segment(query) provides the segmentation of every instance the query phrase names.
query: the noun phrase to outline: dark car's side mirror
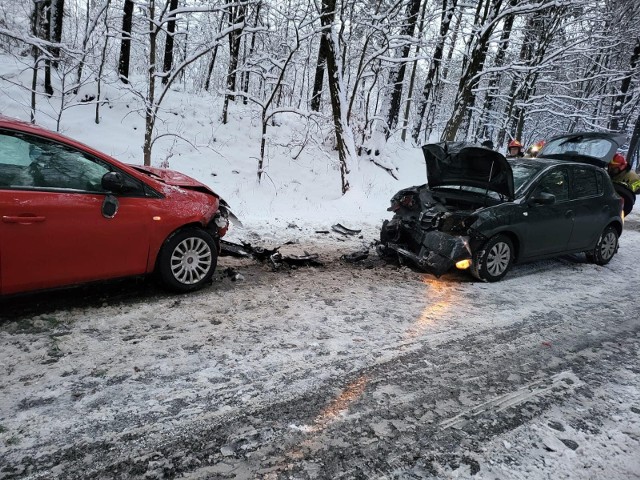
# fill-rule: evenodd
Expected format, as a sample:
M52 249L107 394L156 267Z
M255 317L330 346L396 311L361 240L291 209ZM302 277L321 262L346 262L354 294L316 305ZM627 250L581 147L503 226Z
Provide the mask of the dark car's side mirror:
M124 188L125 184L125 179L123 175L119 172L111 171L102 176L101 185L104 190L116 193L122 192Z
M550 205L555 203L556 198L553 194L546 192L535 192L529 199L528 203L531 205Z

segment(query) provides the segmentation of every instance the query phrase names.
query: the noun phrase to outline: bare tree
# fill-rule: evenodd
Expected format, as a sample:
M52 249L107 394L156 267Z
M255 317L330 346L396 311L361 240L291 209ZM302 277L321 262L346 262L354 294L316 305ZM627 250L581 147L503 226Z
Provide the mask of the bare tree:
M509 41L516 16L515 14L509 14L504 21L503 27L498 46L498 50L493 63L495 73L491 73L486 91L485 101L480 116L474 140L491 137L493 133L493 125L496 120L493 114L493 110L496 99L499 94L499 84L501 76L500 70L504 66L509 45ZM519 0L510 0L509 6L512 7L516 5Z
M260 19L260 11L262 6L262 2L259 2L256 7L254 15L255 16L254 20L253 31L251 34L251 38L249 50L246 54L249 59L254 55L257 33L257 29ZM250 76L251 70L247 69L242 72L241 84L244 94L243 99L243 103L247 104L248 99ZM296 30L296 36L298 33Z
M390 75L389 82L392 86L392 90L386 124L387 128L386 133L387 140L397 124L402 96L404 85L404 78L406 70L407 61L411 48L411 41L413 38L418 18L420 7L420 0L409 0L406 10L406 19L401 31L400 36L406 41L401 48L400 60L393 65Z
M132 29L134 4L133 0L124 0L123 15L122 28L121 35L122 35L118 66L118 72L120 80L124 83L129 83L129 73L131 49L131 33Z
M329 46L326 35L321 35L320 38L313 87L313 92L310 105L311 109L316 112L320 110L321 95L322 95L324 80L324 74L326 67L326 59L328 54Z
M433 55L422 92L422 97L419 104L417 117L413 133L414 142L418 142L419 134L422 128L422 123L429 100L434 90L437 77L442 61L446 39L449 32L451 23L456 7L458 0L442 0L442 6L439 31Z
M628 70L624 73L618 93L615 98L609 129L613 131L618 131L620 128L620 122L623 110L630 99L629 91L633 77L637 70L640 59L640 34L636 40L635 47L630 58Z
M230 25L213 37L213 39L187 55L180 64L175 65L168 77L168 81L162 87L158 94L156 90L156 80L164 75L156 70L156 52L158 31L175 15L188 12L193 15L219 12L221 8L216 6L190 7L183 10L179 9L167 13L167 5L156 17L155 0L150 0L147 4L145 10L145 20L149 27L148 34L148 82L146 95L138 94L144 99L145 109L145 130L143 152L145 165L150 165L152 149L155 141L158 137L155 132L155 127L161 105L169 92L173 83L180 75L183 70L210 52L226 37L232 32L242 30L244 26L243 19L239 23Z
M217 54L220 44L216 42L211 51L211 58L208 64L207 72L205 81L204 86L205 91L209 91L210 85L211 76L216 62ZM217 34L219 35L223 28L223 26L227 12L223 11L220 16L218 24Z
M227 92L235 92L236 88L237 69L238 65L241 41L241 36L244 26L246 11L246 4L241 4L233 7L230 1L228 6L231 23L240 25L240 28L231 30L228 35L229 41L229 62L227 78ZM228 121L228 109L229 101L235 101L235 93L226 93L225 95L222 120L225 125Z
M168 81L168 76L171 71L173 62L174 36L176 28L176 22L175 18L172 14L178 7L178 0L169 0L169 14L170 18L167 23L166 34L164 57L163 65L164 75L162 78L163 85L166 85Z
M350 188L348 176L350 170L349 165L355 157L355 145L353 139L353 134L349 127L346 115L346 98L344 88L344 78L342 72L341 50L337 35L333 28L336 6L336 0L322 0L321 21L324 36L326 36L328 47L326 61L335 132L340 168L342 194L346 193Z
M469 108L475 104L475 90L479 81L478 75L483 69L487 54L490 39L498 19L503 0L484 0L479 2L476 14L476 20L473 33L466 49L462 73L458 85L458 89L454 103L454 110L442 133L442 140L452 141L456 139L458 131Z
M51 31L50 38L53 43L59 44L62 40L62 36L64 12L64 0L53 0L51 4L51 18L50 27ZM57 68L59 63L60 47L55 46L50 50L53 57L52 64L53 68Z

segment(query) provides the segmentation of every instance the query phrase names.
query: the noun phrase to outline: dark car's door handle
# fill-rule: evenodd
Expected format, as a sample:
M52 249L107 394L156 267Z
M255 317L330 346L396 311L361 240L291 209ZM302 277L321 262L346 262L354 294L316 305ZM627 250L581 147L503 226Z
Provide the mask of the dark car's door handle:
M43 216L24 216L3 216L1 220L5 223L11 223L28 224L44 222L47 218Z
M570 219L574 217L574 212L572 210L568 210L565 214L565 217Z

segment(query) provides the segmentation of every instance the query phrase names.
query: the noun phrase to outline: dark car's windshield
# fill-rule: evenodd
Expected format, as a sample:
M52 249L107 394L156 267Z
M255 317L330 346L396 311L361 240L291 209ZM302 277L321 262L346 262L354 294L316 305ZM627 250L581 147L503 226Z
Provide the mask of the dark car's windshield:
M513 172L514 186L515 195L518 196L522 187L540 171L545 166L542 164L536 164L527 162L524 160L514 159L516 160L509 160L509 162Z

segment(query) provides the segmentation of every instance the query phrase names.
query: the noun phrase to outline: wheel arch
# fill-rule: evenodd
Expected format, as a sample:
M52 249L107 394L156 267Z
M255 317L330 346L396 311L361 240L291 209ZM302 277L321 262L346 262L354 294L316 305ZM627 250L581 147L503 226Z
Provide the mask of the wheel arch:
M616 231L619 237L622 235L623 227L622 223L617 220L614 220L610 222L605 229L610 226L612 226Z
M199 222L194 221L180 226L175 229L166 236L158 246L157 248L150 252L148 261L147 270L148 272L153 273L157 271L158 265L158 260L160 256L160 253L167 243L177 234L185 230L195 228L202 230L207 231L203 225ZM216 245L219 246L219 242L214 238L216 241Z
M514 262L515 264L519 260L521 243L520 238L514 231L510 230L502 230L498 231L494 231L490 236L487 236L487 242L491 238L495 237L497 235L504 235L509 238L513 246L514 250L513 254Z

